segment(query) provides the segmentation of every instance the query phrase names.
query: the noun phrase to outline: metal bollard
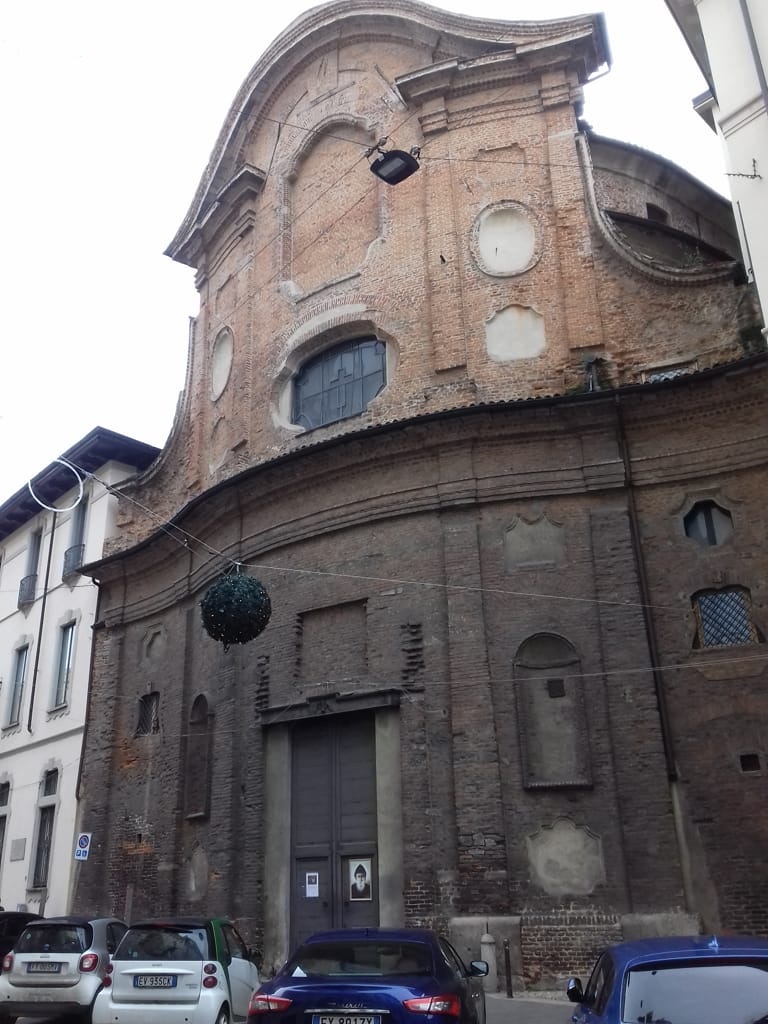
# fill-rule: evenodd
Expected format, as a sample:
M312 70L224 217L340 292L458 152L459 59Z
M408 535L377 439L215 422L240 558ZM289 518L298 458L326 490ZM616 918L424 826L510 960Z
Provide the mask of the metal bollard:
M505 973L506 977L506 994L509 999L513 997L510 950L510 944L508 939L504 939L504 946Z

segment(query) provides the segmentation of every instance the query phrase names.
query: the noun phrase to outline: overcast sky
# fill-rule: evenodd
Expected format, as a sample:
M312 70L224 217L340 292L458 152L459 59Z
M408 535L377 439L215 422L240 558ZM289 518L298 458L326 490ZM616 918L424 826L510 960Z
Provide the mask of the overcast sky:
M0 364L0 504L97 424L162 447L170 430L185 371L189 317L199 310L192 271L162 255L181 223L236 91L261 53L292 19L313 4L291 0L273 6L258 0L159 0L5 0L0 25L0 122L4 144L0 170L2 205ZM612 71L585 88L585 116L598 133L646 147L670 159L727 195L728 185L718 141L692 109L692 99L707 88L663 1L513 0L449 0L437 6L478 17L541 19L588 11L605 11L613 61Z

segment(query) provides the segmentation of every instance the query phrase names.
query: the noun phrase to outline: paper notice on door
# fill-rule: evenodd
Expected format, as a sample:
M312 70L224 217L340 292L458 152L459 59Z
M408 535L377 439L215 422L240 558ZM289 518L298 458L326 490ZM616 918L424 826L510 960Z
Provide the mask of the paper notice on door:
M308 898L319 898L319 876L317 872L306 872L305 891L305 896Z

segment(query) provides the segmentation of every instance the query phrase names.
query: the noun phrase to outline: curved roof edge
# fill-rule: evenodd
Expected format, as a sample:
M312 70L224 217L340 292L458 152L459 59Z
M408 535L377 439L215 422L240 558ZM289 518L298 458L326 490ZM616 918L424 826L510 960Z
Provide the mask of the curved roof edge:
M269 93L265 82L272 71L290 60L300 46L313 36L318 44L330 33L337 37L340 24L362 18L415 23L434 31L439 38L496 45L500 51L518 45L553 41L589 30L594 42L595 69L611 62L604 14L585 14L540 21L512 21L482 18L456 14L417 0L331 0L303 13L287 26L259 57L241 86L227 115L186 216L164 254L175 259L201 215L227 183L220 173L226 156L248 119L258 115L259 103L265 102Z
M359 443L360 439L395 432L407 427L436 421L481 415L494 411L570 406L619 401L624 397L654 393L688 387L693 383L746 372L753 368L768 368L768 352L761 352L733 361L719 364L678 377L658 381L629 384L597 391L572 394L560 394L531 398L485 402L474 405L433 412L404 419L393 420L316 442L310 442L266 461L249 466L241 472L217 483L196 495L158 528L138 542L82 567L79 572L98 580L98 571L101 566L119 562L123 557L151 546L160 537L168 534L168 527L179 524L200 505L209 500L211 496L238 485L244 479L300 459L306 455L352 443ZM127 482L128 489L136 482L132 480Z

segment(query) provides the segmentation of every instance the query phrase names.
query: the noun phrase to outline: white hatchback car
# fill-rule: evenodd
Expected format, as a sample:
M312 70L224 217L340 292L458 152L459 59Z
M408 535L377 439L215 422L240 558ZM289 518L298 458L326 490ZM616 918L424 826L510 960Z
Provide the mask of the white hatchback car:
M251 995L259 985L259 974L252 955L231 921L221 918L178 918L138 923L131 925L113 956L103 989L95 1001L92 1024L191 1024L230 1024L246 1021Z
M110 954L114 952L128 926L116 919L70 916L35 920L28 923L3 961L3 970L0 976L0 1023L7 1024L18 1017L68 1015L90 1020L90 1010L107 971Z

